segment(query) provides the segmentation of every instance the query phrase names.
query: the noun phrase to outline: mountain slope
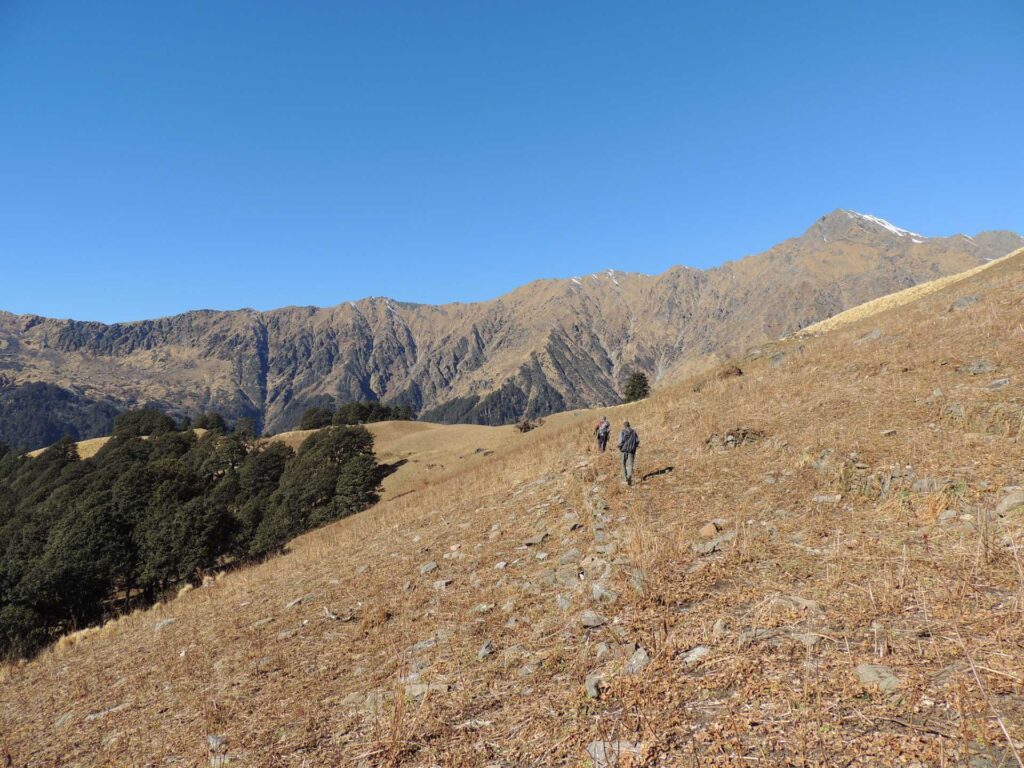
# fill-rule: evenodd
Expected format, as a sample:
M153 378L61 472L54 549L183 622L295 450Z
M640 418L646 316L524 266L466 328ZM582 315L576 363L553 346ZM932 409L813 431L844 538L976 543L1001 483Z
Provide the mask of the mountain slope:
M1024 733L1020 550L1024 537L1024 357L1020 356L1024 256L1017 256L913 302L826 334L773 344L780 357L743 359L744 375L665 387L645 402L606 409L616 425L627 418L640 430L639 485L627 489L617 479L616 455L594 453L589 424L559 416L464 472L294 541L286 555L64 643L29 663L0 672L0 732L13 765L580 765L596 753L633 753L645 765L1012 765ZM733 450L711 437L741 426L764 435Z
M658 277L610 271L581 278L537 281L489 302L437 306L411 305L376 297L325 309L293 307L273 311L193 312L165 319L113 325L0 314L0 371L17 383L44 380L89 399L129 406L151 403L182 414L215 408L231 417L250 416L269 432L290 428L309 405L372 398L410 404L427 420L497 424L575 407L616 402L623 378L632 370L642 368L657 378L676 367L699 365L786 334L869 299L978 265L1024 244L1019 235L995 232L971 237L923 238L877 219L841 210L823 217L804 233L765 252L706 272L677 266Z

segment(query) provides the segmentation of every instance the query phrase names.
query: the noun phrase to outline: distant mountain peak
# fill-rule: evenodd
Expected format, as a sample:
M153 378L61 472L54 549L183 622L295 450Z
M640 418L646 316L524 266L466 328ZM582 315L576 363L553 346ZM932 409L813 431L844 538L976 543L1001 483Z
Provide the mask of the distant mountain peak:
M909 238L912 243L922 243L929 238L919 233L901 228L882 218L872 215L845 209L838 209L820 218L806 233L827 242L842 238L852 238L858 236L884 234L902 238Z

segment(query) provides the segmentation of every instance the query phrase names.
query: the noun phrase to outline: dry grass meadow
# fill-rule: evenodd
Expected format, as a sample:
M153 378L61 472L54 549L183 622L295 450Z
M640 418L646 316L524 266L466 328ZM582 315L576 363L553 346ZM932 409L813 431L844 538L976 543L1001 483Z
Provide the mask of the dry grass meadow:
M1015 494L1024 482L1024 257L1019 255L882 314L869 314L830 333L784 341L736 363L744 373L677 382L641 403L606 410L616 427L627 417L640 431L639 483L629 488L619 481L616 453L596 454L589 434L596 412L556 417L524 436L507 429L492 448L475 436L454 452L474 451L471 461L423 475L375 508L295 540L285 555L64 641L35 659L0 671L0 759L13 766L791 766L1019 766L1024 742L1024 524ZM720 438L739 427L753 437L727 449Z

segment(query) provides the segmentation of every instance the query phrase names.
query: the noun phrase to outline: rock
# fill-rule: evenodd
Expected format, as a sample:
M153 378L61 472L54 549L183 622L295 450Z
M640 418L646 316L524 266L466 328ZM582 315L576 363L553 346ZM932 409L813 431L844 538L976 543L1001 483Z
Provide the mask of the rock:
M573 548L563 553L559 558L559 565L568 565L574 563L579 562L580 556L579 550Z
M995 514L1000 517L1005 517L1018 508L1024 506L1024 491L1012 491L1003 498L996 507Z
M898 689L900 681L895 675L890 667L866 663L856 667L854 671L860 683L870 686L874 685L883 693L889 693Z
M780 352L775 354L774 354L769 357L769 363L772 368L777 368L780 366L786 355L786 352Z
M707 555L719 551L723 545L735 539L736 535L736 531L730 531L721 534L708 541L699 543L695 543L691 545L691 550L698 555Z
M630 741L619 740L617 741L593 741L587 747L587 752L592 762L594 768L617 768L620 763L620 759L626 757L639 757L641 745Z
M721 529L713 521L707 523L699 529L698 533L703 538L709 539L715 537Z
M357 575L361 575L367 573L369 569L368 565L363 564L359 566L354 570Z
M810 614L821 614L820 604L814 600L802 598L798 596L778 596L774 601L774 605L778 605L789 609L805 611Z
M523 541L525 546L537 546L544 542L548 537L547 532L540 532L530 537Z
M818 504L838 504L842 499L842 494L819 494L812 497L812 502Z
M583 524L579 514L575 512L567 512L563 518L568 531L571 532L581 528Z
M609 556L614 556L617 551L617 545L614 543L609 543L605 544L601 544L595 547L595 552L600 555Z
M435 561L431 561L423 564L419 566L419 573L422 575L427 575L433 572L438 569L438 565Z
M494 644L490 639L486 639L478 651L477 656L478 661L482 661L492 655L494 651Z
M547 552L540 551L535 554L536 559L542 561L546 560L549 556Z
M603 673L599 672L593 672L585 677L585 689L588 697L595 700L600 698L602 692L607 686Z
M431 693L443 693L450 690L450 685L443 683L413 683L405 686L405 692L408 698L413 699L419 699Z
M624 674L631 675L635 675L640 673L650 664L651 660L646 650L642 648L638 648L631 656L624 668Z
M887 429L880 431L880 435L884 437L888 437L893 436L897 433L897 429Z
M689 666L698 664L711 653L711 649L708 646L698 645L686 652L682 660L684 664Z
M711 631L711 639L715 642L720 642L725 638L727 630L727 623L724 618L720 618L715 621Z
M979 297L975 295L967 295L959 298L953 302L949 309L950 312L957 312L965 310L979 301Z
M433 582L433 589L437 591L445 591L450 584L454 581L450 578L441 578Z
M231 756L226 754L216 754L210 756L208 764L209 764L210 768L223 768L230 765L232 761Z
M598 602L605 603L612 603L618 598L618 594L612 590L599 583L596 582L592 584L592 599Z
M495 569L501 570L505 569L508 565L506 561L500 561L494 565Z
M987 385L988 389L992 390L1004 388L1010 384L1010 378L1004 377L993 381Z
M882 334L879 329L875 329L860 337L857 341L859 343L864 343L875 340L881 338Z
M560 594L558 594L556 598L556 603L557 607L561 610L567 610L570 606L570 602L567 598Z
M158 632L164 628L173 624L176 622L176 618L166 618L155 622L154 627L154 632Z
M932 493L941 490L946 484L945 479L935 478L922 478L913 482L911 486L911 492L918 493Z
M941 524L954 520L957 516L957 511L953 509L944 509L937 517L937 522Z
M587 610L582 613L580 617L581 624L585 628L591 629L600 627L607 623L607 620L599 614L591 610Z
M521 666L517 672L519 677L527 677L532 675L542 666L542 660L537 657L531 657L528 661Z
M307 594L297 598L293 599L285 605L285 608L288 609L295 607L308 601L312 599L312 594Z
M959 372L966 373L970 375L979 375L993 372L998 369L994 364L987 360L981 359L977 359L968 364L956 367Z
M225 748L227 744L227 739L223 736L211 734L207 736L207 744L209 749L213 751L219 751Z
M469 610L471 614L482 615L488 613L495 608L495 604L489 603L482 603Z

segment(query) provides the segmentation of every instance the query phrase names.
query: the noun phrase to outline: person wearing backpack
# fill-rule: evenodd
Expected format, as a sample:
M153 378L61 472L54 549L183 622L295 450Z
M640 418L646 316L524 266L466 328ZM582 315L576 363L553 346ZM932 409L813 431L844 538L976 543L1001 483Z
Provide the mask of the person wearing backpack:
M604 452L606 449L610 434L610 424L607 419L608 418L602 416L595 429L595 433L597 437L598 450Z
M638 434L630 425L627 420L624 424L618 440L618 447L621 453L624 480L628 485L632 485L635 455L640 443Z

